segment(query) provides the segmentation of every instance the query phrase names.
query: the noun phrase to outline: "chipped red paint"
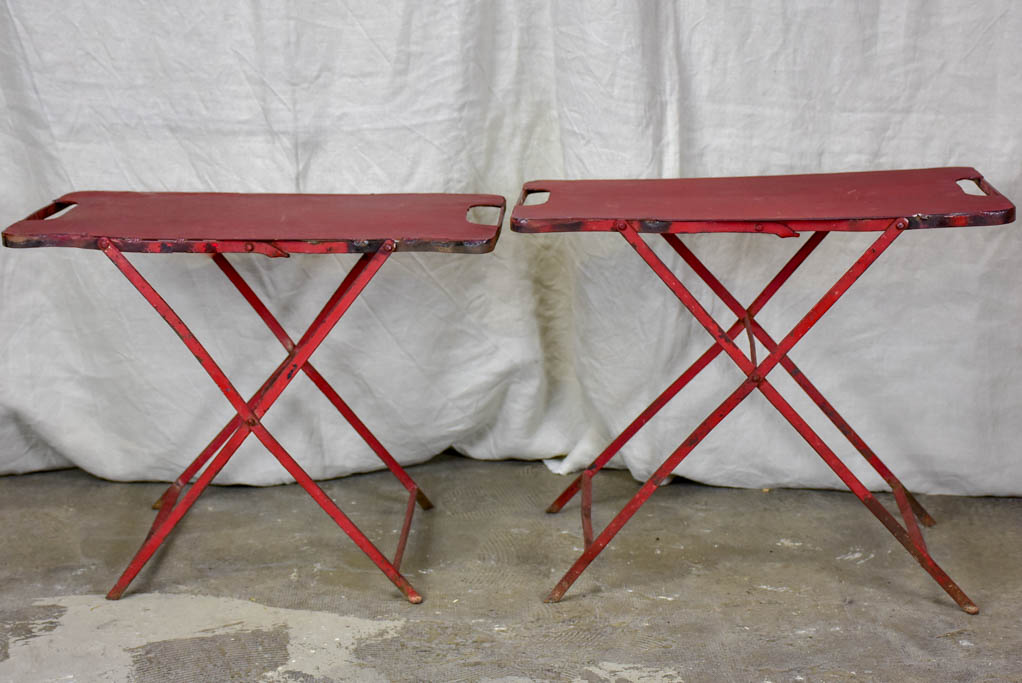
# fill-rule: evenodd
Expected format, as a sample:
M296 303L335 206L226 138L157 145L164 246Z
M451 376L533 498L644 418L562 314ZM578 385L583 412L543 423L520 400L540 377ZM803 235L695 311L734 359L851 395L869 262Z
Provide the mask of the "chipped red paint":
M484 253L494 249L505 209L505 198L493 194L311 195L196 193L77 192L65 195L3 231L3 245L10 247L67 247L98 249L98 240L105 237L122 252L163 253L258 253L272 257L298 253L375 253L389 239L397 251L434 251L458 253ZM490 207L500 210L495 225L476 224L466 219L469 208ZM46 219L69 207L75 207L60 217Z
M973 169L957 168L814 176L653 181L539 181L526 183L511 218L512 229L519 232L618 231L709 333L715 343L634 419L546 509L557 513L580 489L584 550L546 599L555 603L666 478L715 426L751 393L759 390L860 500L964 611L975 614L979 609L931 557L918 525L933 526L932 517L790 359L787 354L894 240L907 229L999 224L1013 220L1015 208ZM592 478L666 404L723 351L747 377L674 451L594 540L591 525ZM678 234L699 232L757 232L787 237L810 231L810 237L746 309L679 239ZM777 343L756 320L757 314L825 238L832 231L882 231L881 235L782 340ZM767 380L768 373L779 363L892 489L903 525L877 500ZM643 240L640 233L659 233L738 319L725 331ZM960 179L974 179L987 196L966 195L955 182ZM534 192L550 192L545 204L522 205L524 198ZM751 353L747 356L735 343L742 332L750 336ZM757 362L753 337L763 344L768 356Z
M733 232L767 232L782 236L809 231L883 231L892 219L905 217L908 229L1002 224L1014 220L1015 206L971 167L944 168L848 173L748 177L629 180L531 181L525 184L511 219L511 228L519 233L612 231L622 221L638 232L674 233ZM956 183L960 180L973 180L987 195L966 195ZM550 192L546 203L531 205L521 204L528 193Z
M620 230L622 226L644 233L694 234L701 233L763 233L783 237L794 237L802 232L823 230L853 232L882 231L889 223L890 219L839 221L772 221L748 222L726 221L717 222L693 221L595 219L586 221L551 219L537 220L512 216L512 229L517 232L529 233L576 232L604 232Z
M3 231L3 243L10 247L72 247L102 250L180 337L233 407L236 413L153 506L158 511L144 542L107 597L117 599L250 434L254 434L290 474L413 604L423 600L399 570L408 539L416 501L424 510L433 507L431 501L310 362L309 358L390 256L397 251L426 251L480 253L492 250L498 238L505 207L504 198L493 195L241 195L228 194L83 192L66 195ZM388 561L267 430L260 420L299 371L307 375L408 491L408 501L393 561ZM125 252L156 254L207 253L248 302L288 353L253 396L246 401L182 320L125 256ZM226 258L224 253L254 253L275 258L297 253L360 253L360 257L299 341L295 343ZM468 221L468 209L481 206L500 209L497 222L489 226Z

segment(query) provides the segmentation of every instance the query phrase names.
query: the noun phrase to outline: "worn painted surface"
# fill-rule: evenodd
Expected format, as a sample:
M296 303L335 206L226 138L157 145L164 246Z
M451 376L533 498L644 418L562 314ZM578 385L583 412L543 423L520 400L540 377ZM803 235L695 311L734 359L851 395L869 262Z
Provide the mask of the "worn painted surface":
M527 181L512 214L511 227L518 232L619 232L747 377L662 463L598 535L593 536L590 480L669 400L703 369L716 352L711 348L658 397L546 508L555 513L581 489L584 549L546 598L557 602L678 465L740 404L757 388L830 468L964 611L974 615L979 609L932 558L918 526L934 520L786 356L792 348L905 229L999 224L1013 221L1015 206L971 167L870 172L750 177L632 180ZM813 232L812 237L746 310L716 277L678 240L677 233L758 233L794 238L802 231ZM754 315L829 231L874 231L883 233L790 331L777 343L754 321ZM777 364L782 364L822 411L893 488L904 526L886 509L766 378ZM739 318L729 330L719 324L641 237L646 233L660 234ZM747 357L736 343L742 329L749 335L750 353ZM770 353L760 362L756 361L755 335ZM543 202L528 201L530 196L544 192ZM967 192L961 183L972 184L975 192Z
M505 198L493 195L420 194L360 195L92 192L77 192L63 196L3 232L6 247L76 247L102 250L178 335L235 409L236 414L153 505L159 511L141 547L106 597L119 600L131 582L245 440L253 433L337 524L414 604L423 600L399 570L416 500L427 510L432 504L327 382L306 362L390 255L398 250L481 252L494 249L505 210ZM410 492L401 539L391 563L321 489L260 421L265 413L299 371L307 373ZM247 402L177 313L125 256L124 251L160 254L183 252L208 253L285 346L289 354ZM259 253L271 257L286 257L291 253L362 252L362 256L297 343L293 342L236 270L220 254L227 252ZM476 212L484 208L497 209L494 224L476 222ZM186 486L198 474L195 483L180 497Z
M1004 224L1013 221L1016 207L971 167L954 167L910 170L724 178L534 181L525 183L518 203L512 211L511 228L519 232L576 232L616 230L621 221L637 232L676 233L732 232L772 234L783 237L806 231L881 231L895 218L908 217L908 229ZM957 183L962 180L973 181L986 194L966 194ZM530 205L524 203L530 193L549 192L546 202Z
M258 253L275 258L294 253L370 253L378 251L387 240L394 242L395 250L481 253L493 250L498 238L505 207L505 198L495 195L441 194L331 195L140 192L74 192L61 197L3 231L3 245L10 247L69 247L97 249L103 237L122 251L153 253ZM492 207L499 214L493 225L470 221L469 212L476 207Z

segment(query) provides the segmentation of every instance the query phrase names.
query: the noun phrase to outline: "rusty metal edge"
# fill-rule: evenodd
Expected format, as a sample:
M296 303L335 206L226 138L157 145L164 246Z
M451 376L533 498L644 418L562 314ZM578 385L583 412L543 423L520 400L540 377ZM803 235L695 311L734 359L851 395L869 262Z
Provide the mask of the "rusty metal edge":
M386 240L381 239L365 240L309 240L293 241L287 240L271 241L261 240L239 241L204 240L151 240L108 238L121 252L142 253L241 253L254 252L272 256L282 256L288 253L373 253L379 250ZM458 241L440 241L413 239L395 241L394 251L410 251L481 254L493 251L499 236L499 225L492 238L486 240ZM96 236L67 234L49 234L45 236L10 235L5 232L2 236L3 246L11 248L62 247L89 249L99 249L98 242L101 238Z
M526 219L512 215L510 225L512 231L520 233L571 232L612 232L621 223L626 223L638 232L683 234L716 231L721 232L750 233L761 232L776 234L773 230L756 229L756 225L785 225L796 232L811 231L882 231L890 221L898 217L818 220L812 221L782 220L758 221L670 221L655 219L632 219L626 220L594 217L553 219ZM1016 214L1015 206L1004 209L970 214L919 214L909 217L908 229L947 228L1000 225L1014 222ZM712 225L722 226L715 230L707 228Z

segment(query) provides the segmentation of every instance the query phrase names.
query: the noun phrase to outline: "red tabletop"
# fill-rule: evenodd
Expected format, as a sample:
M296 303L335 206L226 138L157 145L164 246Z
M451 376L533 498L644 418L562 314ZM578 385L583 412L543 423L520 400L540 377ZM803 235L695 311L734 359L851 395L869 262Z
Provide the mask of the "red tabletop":
M894 218L909 217L909 228L944 227L1008 223L1014 219L1014 205L988 183L971 167L845 173L692 179L535 181L524 184L522 200L531 193L550 192L546 203L531 205L518 204L512 212L511 229L521 232L611 230L622 221L630 222L635 229L646 232L754 231L758 222L760 231L784 234L792 230L882 230ZM971 179L987 194L977 196L966 194L956 182Z
M3 244L12 247L68 246L95 249L99 238L108 238L124 251L173 252L207 252L254 251L275 256L290 252L368 252L377 250L385 240L395 240L396 250L484 252L494 249L505 204L504 198L496 195L450 194L386 194L364 195L185 193L75 192L64 196L3 231ZM500 217L494 225L477 224L466 219L469 208L479 206L500 208ZM69 205L75 206L61 216L46 219Z

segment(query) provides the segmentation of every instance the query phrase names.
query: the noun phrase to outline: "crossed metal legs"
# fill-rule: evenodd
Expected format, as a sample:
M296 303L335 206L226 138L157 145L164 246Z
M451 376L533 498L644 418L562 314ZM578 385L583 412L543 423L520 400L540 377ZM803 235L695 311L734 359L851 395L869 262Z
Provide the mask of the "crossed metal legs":
M214 255L214 261L236 287L288 352L287 356L247 403L206 350L167 303L109 240L101 239L99 245L103 251L175 331L228 399L237 413L153 506L159 511L143 544L107 597L117 599L209 484L250 434L254 435L338 525L402 592L411 603L419 603L422 599L398 570L404 552L416 501L424 510L432 507L430 501L349 407L309 362L310 357L394 250L394 242L387 240L380 251L363 255L351 270L297 343L293 342L262 302L221 254ZM259 421L299 371L304 372L362 437L410 493L404 520L393 562L389 561L308 475ZM179 501L178 496L198 472L198 478Z
M665 479L714 427L757 388L861 501L965 612L976 614L979 609L930 556L918 525L932 526L935 521L786 355L894 240L907 225L906 219L895 220L780 342L775 342L754 317L824 238L827 232L815 232L747 308L743 307L675 235L663 234L668 243L739 319L727 330L722 328L632 228L623 222L617 229L714 339L714 344L640 414L549 507L547 512L556 512L581 489L581 513L585 550L546 598L548 602L556 602ZM593 538L591 516L592 478L620 449L655 414L723 350L746 375L746 380L726 398L658 468L599 535ZM892 489L904 526L877 500L767 380L766 375L779 363ZM735 341L744 328L750 339L750 356L745 356ZM758 364L753 337L759 340L768 353Z

